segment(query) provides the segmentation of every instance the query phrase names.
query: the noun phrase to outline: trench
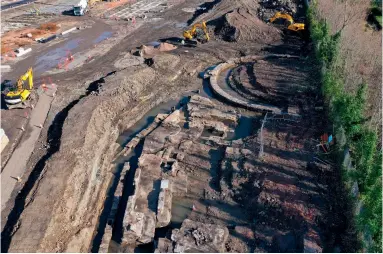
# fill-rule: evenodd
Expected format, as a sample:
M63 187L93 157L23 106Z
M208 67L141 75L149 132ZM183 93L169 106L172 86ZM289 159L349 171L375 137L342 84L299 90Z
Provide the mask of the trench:
M28 204L25 202L28 196L39 181L48 160L60 149L63 125L71 109L84 98L91 94L93 92L97 92L105 81L104 78L115 73L116 72L110 72L105 76L89 84L85 93L75 100L70 103L56 115L48 130L46 144L47 142L48 148L46 154L40 158L40 160L36 163L23 187L16 196L15 203L7 218L7 220L1 235L1 252L8 252L12 239L13 235L17 229L17 226L22 213Z
M92 243L91 252L98 252L107 223L107 219L113 204L114 195L124 163L129 162L130 168L126 175L126 177L123 181L123 194L120 201L113 226L113 231L110 252L119 252L121 241L123 234L123 219L128 199L134 192L134 187L133 182L135 173L138 166L138 160L141 155L142 149L143 149L144 139L142 139L132 152L126 156L121 156L114 161L116 165L114 171L115 176L111 185L108 190L108 194L105 202L103 211L99 219L99 223L96 235ZM130 128L123 132L118 138L116 142L123 147L140 132L151 124L157 115L163 113L170 113L172 107L179 107L183 100L171 100L160 104L150 110Z
M115 167L113 172L114 176L110 185L107 191L107 197L104 204L104 208L99 218L99 222L97 228L91 247L91 252L98 252L101 244L103 235L108 222L107 220L112 207L115 192L117 185L120 180L120 175L125 163L129 161L130 167L123 181L123 192L122 197L119 203L113 226L112 239L109 246L109 252L119 252L124 251L124 246L121 245L123 234L123 220L129 196L133 195L134 191L134 187L133 182L135 173L138 166L138 160L141 155L145 138L143 138L131 153L126 156L120 156L114 160ZM121 133L116 141L122 148L128 143L139 133L150 125L158 114L166 113L167 114L171 113L172 109L178 109L187 104L189 96L197 93L195 91L185 93L175 99L161 103L151 109L139 120L131 127ZM184 219L191 213L193 204L191 199L183 198L174 198L172 205L172 217L170 225L166 227L156 229L155 240L168 234L172 229L180 227ZM212 98L213 94L209 87L209 80L203 80L202 89L199 90L198 94L203 97ZM140 245L135 248L135 252L154 252L154 242Z
M98 252L101 244L104 232L108 222L108 218L113 204L114 195L117 185L120 180L120 175L125 163L129 162L130 168L123 180L123 193L118 206L113 226L111 225L113 229L112 236L108 251L114 253L132 251L122 244L123 232L123 220L129 196L133 195L135 188L133 184L135 172L138 167L138 160L141 155L145 138L143 138L131 153L126 156L121 156L115 159L114 176L107 192L107 197L104 204L104 208L100 216L98 226L91 247L91 252ZM196 94L196 91L185 93L175 99L161 103L151 109L139 120L132 126L121 133L116 142L122 147L129 143L135 136L152 123L157 115L163 113L171 113L172 109L178 109L187 104L190 95ZM172 229L180 228L183 221L188 218L193 209L194 199L185 197L173 197L171 215L172 213L171 221L168 226L161 228L156 228L154 240L150 243L136 246L134 252L145 253L154 251L154 243L158 238L163 237L170 236ZM253 129L251 128L255 123L254 116L259 115L254 112L244 112L241 116L238 125L233 133L229 133L226 139L231 140L243 138L253 134ZM214 100L215 98L210 88L209 79L204 79L202 83L202 87L198 92L199 95ZM223 155L221 150L219 157ZM217 178L217 175L211 179Z

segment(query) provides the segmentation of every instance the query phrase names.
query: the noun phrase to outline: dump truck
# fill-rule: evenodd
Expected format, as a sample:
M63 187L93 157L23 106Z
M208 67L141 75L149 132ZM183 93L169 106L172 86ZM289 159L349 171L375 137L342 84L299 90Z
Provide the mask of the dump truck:
M76 16L81 16L85 14L88 10L88 4L87 0L80 0L77 5L76 4L73 8L73 14Z

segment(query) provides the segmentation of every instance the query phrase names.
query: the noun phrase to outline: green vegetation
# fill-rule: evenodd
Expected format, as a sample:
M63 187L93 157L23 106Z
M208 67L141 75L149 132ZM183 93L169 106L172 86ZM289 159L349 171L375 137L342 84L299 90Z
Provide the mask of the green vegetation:
M382 26L382 1L380 0L372 0L371 3L371 12L373 15L376 21Z
M378 149L378 137L376 133L368 129L364 124L365 117L366 85L362 83L358 90L353 94L346 92L344 88L344 80L342 76L342 66L341 61L338 56L338 48L341 32L331 35L329 25L323 20L319 19L315 12L316 7L314 2L308 11L308 18L310 26L311 37L315 46L316 57L323 67L322 76L322 89L329 111L329 115L334 125L335 132L338 133L343 129L346 140L345 145L350 148L353 165L356 169L354 174L349 174L344 180L350 179L358 182L360 195L359 198L364 202L364 207L356 219L356 225L361 235L370 235L373 241L373 243L368 250L370 252L382 252L382 159L381 150ZM350 185L345 182L345 187ZM342 150L346 147L339 147Z

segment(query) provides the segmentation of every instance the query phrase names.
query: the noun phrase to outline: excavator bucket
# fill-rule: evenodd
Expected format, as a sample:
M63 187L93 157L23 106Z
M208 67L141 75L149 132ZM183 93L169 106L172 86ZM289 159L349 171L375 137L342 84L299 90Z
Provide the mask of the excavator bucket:
M295 23L288 26L288 28L289 30L293 31L297 31L304 30L305 28L305 24L301 23Z

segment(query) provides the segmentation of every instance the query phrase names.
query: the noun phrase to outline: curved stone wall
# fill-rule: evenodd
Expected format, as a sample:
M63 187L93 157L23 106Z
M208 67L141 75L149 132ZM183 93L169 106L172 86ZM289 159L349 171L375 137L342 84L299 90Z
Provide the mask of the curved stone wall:
M227 69L232 68L240 64L244 63L251 62L272 57L287 58L292 58L292 56L286 55L282 55L272 54L274 55L258 56L248 56L239 58L231 59L226 62L219 64L210 72L210 76L209 80L210 82L210 86L214 94L229 103L245 108L249 110L265 112L271 112L280 114L282 113L282 109L275 106L266 104L249 102L244 99L241 99L240 96L236 97L229 94L222 89L218 84L218 77L221 72Z

